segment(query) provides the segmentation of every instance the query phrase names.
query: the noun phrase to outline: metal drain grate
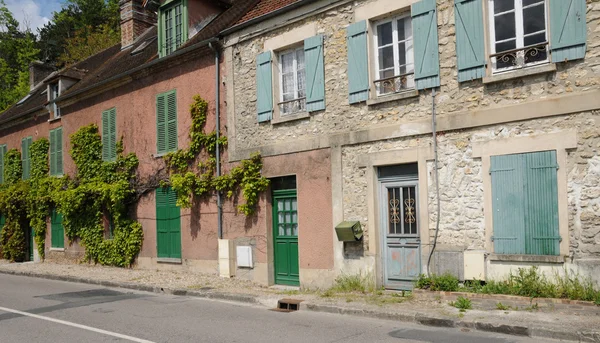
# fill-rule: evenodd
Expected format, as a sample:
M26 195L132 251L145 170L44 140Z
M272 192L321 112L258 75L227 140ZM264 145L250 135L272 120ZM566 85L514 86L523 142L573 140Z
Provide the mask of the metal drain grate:
M277 308L273 309L274 311L283 312L291 312L298 311L300 307L300 303L304 300L296 299L280 299L277 304Z

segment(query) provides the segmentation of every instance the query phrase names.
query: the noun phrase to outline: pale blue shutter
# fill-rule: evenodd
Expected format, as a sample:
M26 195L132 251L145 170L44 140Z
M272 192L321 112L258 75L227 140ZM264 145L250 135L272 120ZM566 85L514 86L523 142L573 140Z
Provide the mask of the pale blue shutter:
M360 21L347 27L348 68L348 77L349 103L352 104L368 100L369 90L368 63L367 40L367 25L366 21Z
M415 83L417 89L422 89L440 87L439 64L439 57L437 23L436 0L422 0L412 5L411 10L413 32L414 48L415 54L414 58L415 62Z
M523 159L518 155L491 156L491 170L490 170L492 186L493 233L494 252L498 254L525 254L525 227L526 201L524 191L524 185L525 179Z
M554 63L584 58L586 50L586 0L550 0L550 31L551 35L550 40L550 44L552 59Z
M482 78L485 73L485 58L484 37L483 14L482 4L481 0L455 0L454 10L455 16L456 42L456 49L458 65L458 81L461 82Z
M324 64L323 37L321 34L313 37L309 38L304 41L305 61L306 83L306 110L309 112L317 111L325 109L325 97Z
M544 152L528 153L523 156L526 161L526 192L527 202L525 219L526 233L526 253L536 255L559 255L559 247L560 243L558 209L557 170L558 167L556 155L556 151L542 151Z
M267 51L257 56L257 68L256 73L257 81L257 85L256 89L257 93L257 106L258 122L264 122L272 120L273 104L272 77L272 60L270 51Z

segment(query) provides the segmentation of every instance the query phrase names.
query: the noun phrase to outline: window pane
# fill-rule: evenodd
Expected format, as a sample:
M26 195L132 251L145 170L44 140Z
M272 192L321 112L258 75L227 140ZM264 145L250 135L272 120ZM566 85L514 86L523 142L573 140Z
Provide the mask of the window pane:
M379 69L381 70L391 68L395 67L394 66L393 46L388 46L390 47L383 48L379 50Z
M524 50L524 64L538 62L547 60L547 53L546 46L542 46L538 47L534 47ZM545 33L533 35L525 38L525 45L533 45L545 40Z
M524 37L524 46L528 46L537 44L545 42L546 39L545 32L543 32L541 33Z
M416 202L415 187L403 187L403 200L404 230L404 234L417 234L417 221L416 208L417 204Z
M282 88L284 96L287 94L292 94L292 97L295 91L294 86L294 76L291 72L287 74L283 74L282 77ZM287 100L289 99L285 99L283 100Z
M306 83L305 70L306 69L302 69L297 72L298 87L298 91L299 91L298 97L302 97L304 96L299 94L301 93L304 93Z
M514 11L510 13L507 13L502 15L496 16L494 18L495 35L496 41L499 41L507 39L516 37L515 15Z
M524 21L523 25L524 33L525 35L536 32L540 31L545 30L545 21L544 8L543 4L541 5L537 5L523 10L523 17Z
M405 32L405 25L404 23L405 19L399 19L397 23L398 36L398 40L401 41L405 40L407 38L407 32ZM408 33L409 37L410 35L410 33Z
M386 45L391 44L393 40L392 36L393 32L392 27L392 23L390 22L388 23L382 24L378 26L377 27L378 42L378 46L382 46Z
M296 51L297 61L297 68L300 69L304 69L305 67L304 49L300 49Z
M509 50L517 48L516 47L516 40L510 40L512 41L508 41L500 43L495 44L496 48L496 52L500 52Z
M402 213L401 209L400 188L388 188L388 201L389 225L389 234L401 234L401 219Z
M512 0L494 0L494 13L499 13L511 10L515 9L514 8L514 1Z
M399 43L399 57L398 61L400 66L402 66L406 64L407 63L406 58L406 43L402 42L404 43Z
M523 0L523 6L528 6L534 4L543 4L544 2L544 0Z
M286 54L281 54L280 59L282 67L282 72L284 73L288 73L293 72L293 67L294 55L293 53L290 53Z

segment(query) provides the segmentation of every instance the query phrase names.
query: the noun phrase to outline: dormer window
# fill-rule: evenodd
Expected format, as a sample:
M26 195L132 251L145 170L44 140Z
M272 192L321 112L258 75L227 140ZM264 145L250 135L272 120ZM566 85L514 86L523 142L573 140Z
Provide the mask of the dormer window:
M58 98L60 94L60 89L58 81L57 83L53 83L49 84L48 96L48 100L51 102L57 98ZM60 109L56 103L51 103L50 106L51 118L59 118L60 116Z
M159 10L159 52L161 58L172 53L187 40L188 36L187 0L173 0L162 6Z

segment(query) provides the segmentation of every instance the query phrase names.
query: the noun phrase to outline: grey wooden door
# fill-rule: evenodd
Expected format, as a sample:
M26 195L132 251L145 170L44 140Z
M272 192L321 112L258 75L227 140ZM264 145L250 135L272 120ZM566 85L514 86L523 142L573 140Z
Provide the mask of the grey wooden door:
M381 216L381 229L383 252L382 256L384 269L384 287L390 289L396 289L409 290L413 288L413 283L420 273L421 267L420 229L418 219L418 189L417 180L407 182L381 182L380 200Z

